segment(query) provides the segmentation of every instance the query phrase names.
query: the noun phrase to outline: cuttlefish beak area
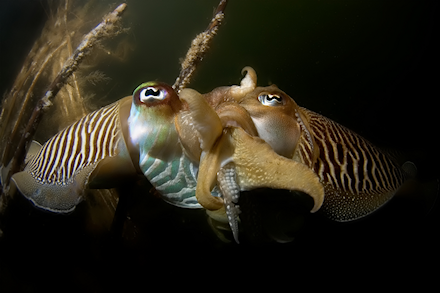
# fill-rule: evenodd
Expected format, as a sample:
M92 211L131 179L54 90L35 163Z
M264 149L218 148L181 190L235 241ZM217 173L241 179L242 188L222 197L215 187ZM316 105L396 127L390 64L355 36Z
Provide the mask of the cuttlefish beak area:
M305 165L277 154L270 145L260 138L249 112L237 103L256 88L256 74L252 68L248 67L242 70L248 72L240 86L223 87L215 89L210 93L203 95L192 89L181 90L180 97L188 109L177 116L175 122L181 142L189 156L200 162L196 190L196 197L199 203L207 210L214 211L228 209L227 200L235 202L240 191L264 188L283 189L304 192L313 198L314 205L310 212L318 211L324 201L324 190L317 175ZM220 188L223 198L213 196L211 192L216 185Z

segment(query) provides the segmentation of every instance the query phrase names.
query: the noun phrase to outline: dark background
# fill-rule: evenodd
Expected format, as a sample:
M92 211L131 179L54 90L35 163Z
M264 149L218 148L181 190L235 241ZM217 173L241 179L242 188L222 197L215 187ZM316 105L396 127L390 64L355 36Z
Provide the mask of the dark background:
M409 199L419 194L436 194L438 190L433 180L439 176L438 102L439 58L438 4L434 1L320 1L316 0L286 1L229 0L224 24L190 86L203 93L221 85L239 84L241 68L248 65L257 70L260 85L275 83L300 105L329 117L354 130L379 145L407 152L418 165L420 180L410 192ZM14 250L16 242L3 242L2 254L7 261L0 259L0 291L3 285L30 291L62 286L72 286L78 290L101 291L116 283L149 288L156 283L186 287L197 286L202 279L210 286L227 289L233 281L241 281L250 287L267 279L267 283L295 288L295 282L303 281L302 272L311 277L314 283L331 276L331 282L343 287L348 286L352 277L364 285L386 280L396 284L416 283L418 287L429 283L438 272L438 202L428 208L420 208L420 203L407 199L393 202L367 220L348 224L330 223L318 217L310 217L299 238L291 244L239 245L223 245L214 240L209 231L196 231L202 225L187 211L170 210L153 201L160 213L147 224L137 225L151 230L147 234L153 237L144 248L141 236L126 244L110 244L102 239L96 240L76 231L74 220L36 216L45 226L40 238L15 233L23 246ZM142 81L158 79L172 84L179 71L178 59L184 56L192 38L206 26L218 1L193 0L189 1L131 1L123 17L134 49L123 63L109 64L106 72L116 85L108 97L108 103L129 94ZM21 1L3 0L0 15L0 93L8 90L47 17L45 1ZM29 234L29 222L19 228ZM62 236L53 236L53 228ZM52 221L62 223L53 227ZM49 269L40 271L45 264Z
M439 147L435 140L436 119L436 108L433 104L435 95L438 63L438 45L433 39L438 33L435 16L438 5L433 1L293 1L277 1L242 0L229 2L224 24L215 40L211 51L205 59L190 86L204 93L220 85L237 84L240 80L240 70L247 65L256 68L260 85L274 83L293 97L298 104L327 116L353 129L378 144L407 149L423 149L430 154ZM179 71L179 59L184 56L192 38L207 25L217 1L127 1L128 8L124 16L124 25L131 28L128 35L132 50L122 63L106 64L105 72L112 80L113 88L107 99L113 101L131 93L134 88L143 81L159 79L172 84ZM1 53L0 88L1 94L8 90L34 40L39 34L49 11L44 1L16 1L4 0L0 15Z

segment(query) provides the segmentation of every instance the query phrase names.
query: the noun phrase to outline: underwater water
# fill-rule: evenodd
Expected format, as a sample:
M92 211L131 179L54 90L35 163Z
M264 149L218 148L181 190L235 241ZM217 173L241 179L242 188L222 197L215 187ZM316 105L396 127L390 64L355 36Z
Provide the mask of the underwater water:
M116 284L124 284L125 289L143 287L147 290L165 282L194 286L209 276L217 280L223 278L244 281L251 287L257 283L244 274L253 273L270 278L280 278L279 284L294 282L298 272L336 270L349 274L376 265L379 272L393 271L397 268L411 275L416 268L425 269L438 261L438 202L413 199L437 194L439 154L437 107L434 100L438 78L438 44L432 40L438 35L435 17L439 5L432 1L283 1L229 0L224 23L189 87L205 93L218 86L236 84L241 80L240 70L245 66L251 66L258 72L258 85L276 84L300 105L324 115L352 129L378 145L403 151L417 158L420 180L411 186L404 197L392 201L369 218L352 223L333 223L317 215L302 214L293 219L285 215L292 204L281 200L283 208L262 196L248 205L248 214L257 214L256 218L249 217L247 224L250 229L273 216L298 222L301 227L291 244L261 243L226 244L220 241L211 230L203 211L184 210L168 205L149 193L150 186L136 186L125 192L135 196L128 201L130 219L124 223L122 237L110 234L98 224L90 222L81 206L72 216L58 216L40 212L20 201L14 204L4 221L4 237L0 241L0 292L53 290L90 292L111 289ZM103 106L130 94L140 83L150 80L159 80L172 84L179 73L179 58L183 58L193 37L206 27L217 4L216 0L164 1L147 1L131 0L123 17L123 25L131 30L103 43L84 64L84 77L98 70L107 78L93 84L92 78L84 88L92 93L90 108ZM18 6L22 1L6 1L1 12L0 90L2 94L8 91L50 12L48 4L38 1ZM102 16L117 5L111 1L90 1L87 14L74 16L85 23L77 33L85 34L99 22ZM58 131L46 126L39 133L41 139L46 139ZM86 2L70 1L75 13ZM259 238L260 228L247 236ZM282 211L278 215L266 206Z

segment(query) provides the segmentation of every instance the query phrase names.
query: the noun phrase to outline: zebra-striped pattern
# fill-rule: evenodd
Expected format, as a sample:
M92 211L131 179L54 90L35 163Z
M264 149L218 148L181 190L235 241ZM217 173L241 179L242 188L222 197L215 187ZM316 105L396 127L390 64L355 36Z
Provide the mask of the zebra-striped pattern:
M371 193L381 193L396 190L402 183L404 179L402 172L395 162L368 141L345 127L327 118L307 110L310 119L310 123L314 135L315 143L319 146L320 152L318 159L313 168L323 182L330 184L333 188L343 190L352 194Z
M300 157L319 177L325 189L325 200L322 208L329 217L338 221L348 221L362 217L374 211L388 201L402 184L404 180L404 175L399 166L389 157L368 141L345 127L327 118L303 108L300 110L309 117L309 122L315 145L320 150L318 155L314 160L313 148L306 139L302 139L299 148Z
M293 158L293 159L301 162L311 168L314 164L316 159L315 156L316 155L315 144L313 136L307 128L297 111L296 115L296 119L301 128L301 134L299 142L297 146L298 148L296 152L299 156ZM303 108L303 110L309 111L308 110Z
M42 184L63 185L72 183L74 176L80 171L87 166L99 163L103 158L116 156L118 143L121 136L121 130L119 124L119 103L115 103L102 108L87 115L78 121L60 132L45 143L39 152L28 164L26 169L37 182Z

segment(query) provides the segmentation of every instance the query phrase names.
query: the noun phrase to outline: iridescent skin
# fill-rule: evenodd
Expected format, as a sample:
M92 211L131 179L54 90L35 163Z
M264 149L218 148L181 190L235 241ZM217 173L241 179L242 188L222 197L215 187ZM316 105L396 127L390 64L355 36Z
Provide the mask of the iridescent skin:
M151 95L152 99L146 99L142 100L142 96L148 91L157 87L157 83L143 83L133 92L133 105L130 112L130 116L128 120L129 138L135 149L139 149L139 165L142 172L145 176L162 196L164 200L178 206L186 208L201 208L195 197L196 180L197 176L197 163L191 161L185 154L181 146L174 122L175 115L182 110L183 106L177 95L171 87L161 82L158 97Z

